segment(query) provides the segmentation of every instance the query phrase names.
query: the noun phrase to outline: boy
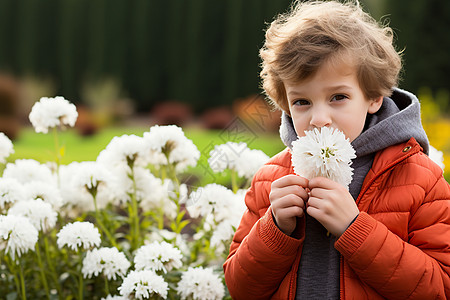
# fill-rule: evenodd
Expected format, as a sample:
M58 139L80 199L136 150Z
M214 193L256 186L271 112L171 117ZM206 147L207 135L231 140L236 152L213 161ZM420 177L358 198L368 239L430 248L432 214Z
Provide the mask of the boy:
M234 236L229 255L224 265L225 277L231 296L237 299L450 299L450 188L442 175L442 170L427 157L429 143L421 124L419 102L414 95L396 88L401 61L392 44L392 31L379 25L355 3L342 4L332 1L296 3L291 12L278 17L267 30L265 45L261 50L263 87L268 96L283 113L280 136L288 148L275 156L256 173L245 200L248 208ZM352 143L357 155L352 164L354 176L348 189L326 178L313 178L308 180L294 174L291 162L291 143L306 131L327 126L341 130Z

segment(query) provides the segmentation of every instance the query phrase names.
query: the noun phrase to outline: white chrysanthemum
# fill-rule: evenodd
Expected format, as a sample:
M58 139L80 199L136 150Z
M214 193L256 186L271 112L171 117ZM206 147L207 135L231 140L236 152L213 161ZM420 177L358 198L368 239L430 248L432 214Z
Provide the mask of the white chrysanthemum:
M38 232L36 228L32 225L28 218L20 216L8 215L9 216L0 215L0 250L6 249L5 253L10 254L13 260L14 260L16 252L19 257L24 253L25 253L29 250L33 250L38 239Z
M236 170L239 176L247 178L251 178L262 165L268 161L269 157L265 153L260 150L253 150L248 148L246 143L242 142L238 143L232 142L227 142L227 143L215 146L213 150L210 152L210 156L208 160L209 165L214 172L221 172L227 169Z
M56 224L57 218L57 214L50 203L45 202L39 198L35 200L31 200L21 201L14 204L8 211L8 215L14 215L27 217L30 221L36 228L39 231L47 232L49 229L53 228Z
M221 299L225 296L225 288L220 277L213 272L212 268L204 268L200 267L194 268L190 267L187 271L182 273L181 279L178 283L177 290L182 299L210 300Z
M131 271L124 279L122 285L118 289L121 295L127 297L133 297L133 299L148 299L153 296L159 296L165 299L167 297L168 289L168 283L164 281L163 277L158 275L153 271L147 270L142 271Z
M232 142L227 142L227 143L215 146L213 150L210 151L210 157L208 158L208 162L211 168L215 172L221 172L227 169L236 169L240 156L244 151L249 150L246 143L242 142L238 143Z
M326 177L348 188L348 186L352 180L353 170L350 166L352 159L356 157L355 152L349 141L341 131L323 126L320 130L316 128L311 131L306 131L305 135L292 143L292 162L295 173L308 179L316 177Z
M93 276L98 276L101 272L109 280L115 280L117 276L121 277L125 276L127 271L130 266L130 263L127 259L124 253L118 251L116 247L108 248L104 247L99 249L94 249L86 253L86 256L83 261L82 271L84 278L90 278Z
M171 218L175 217L177 213L177 206L173 201L169 199L169 194L172 185L169 180L162 181L161 179L156 177L147 169L137 167L135 170L134 175L137 198L139 201L139 206L145 211L149 211L162 208L165 215ZM133 182L128 178L124 178L121 184L128 183L126 190L131 193L133 186Z
M67 224L57 233L57 242L59 249L66 245L73 250L77 250L78 247L82 247L84 249L88 249L95 246L99 246L101 242L100 234L98 230L92 223L88 222L80 222L76 222Z
M72 127L74 126L78 116L75 105L71 103L62 97L58 96L53 98L42 97L39 101L34 104L30 113L29 118L31 122L34 127L36 132L48 133L49 128L60 126L68 125Z
M6 158L13 153L14 153L14 149L13 144L9 138L2 132L0 132L0 163L4 163L6 162Z
M22 201L26 199L25 197L23 185L15 178L0 178L0 209L7 208L9 205L18 201Z
M178 234L172 231L165 229L155 229L150 232L143 243L147 245L151 243L148 241L156 241L161 242L165 241L174 245L182 252L182 254L187 256L191 254L191 250L188 245L187 241L189 238L189 234Z
M49 203L55 210L57 210L64 205L63 199L60 191L55 185L44 182L33 181L24 185L26 199L41 199L45 202Z
M105 149L101 151L97 158L97 162L98 162L107 166L113 166L111 167L119 166L123 168L124 170L128 170L131 164L136 165L142 164L146 159L147 152L149 151L147 146L143 138L135 135L123 135L119 137L117 136L112 139Z
M240 158L236 167L239 176L251 179L254 175L261 167L263 165L271 158L260 150L254 150L248 149L241 154Z
M182 171L190 166L195 166L200 157L200 153L197 148L190 139L186 138L183 131L180 127L174 125L162 126L154 125L156 126L151 127L149 131L144 133L143 138L150 148L152 150L161 155L154 154L153 156L155 160L149 162L156 165L172 163L176 165L176 171ZM168 158L168 162L165 157L166 155Z
M444 156L443 152L438 150L432 146L430 144L429 149L429 156L431 160L432 160L442 168L443 171L445 169L444 160Z
M84 187L75 186L76 176L80 171L78 170L82 164L78 162L73 162L68 165L61 165L59 171L60 185L60 189L63 200L66 205L60 211L61 215L67 216L73 219L86 212L93 211L94 209L94 205L92 197L86 190Z
M3 173L3 178L12 178L16 179L21 183L27 183L35 181L44 182L56 185L56 177L52 173L49 167L43 164L41 164L37 161L32 159L19 159L12 163L8 163Z
M235 232L235 228L233 224L229 220L225 220L218 225L213 232L210 242L211 246L215 248L215 252L218 256L219 255L226 253L230 249L226 249L225 244L229 242L233 237Z
M195 218L201 216L205 218L205 224L215 228L215 224L219 223L225 220L234 220L233 224L240 219L246 207L241 193L235 194L230 190L223 186L216 184L209 184L204 187L202 187L191 193L189 199L186 204L186 207L191 217ZM212 228L204 228L208 230Z
M96 197L97 205L99 209L106 207L108 203L113 202L117 195L116 191L118 182L116 176L114 176L106 166L92 161L86 161L78 164L78 167L74 173L74 176L71 183L77 191L79 191L85 195L89 200L87 201L93 202L93 194Z
M183 265L181 261L182 257L181 251L170 244L164 241L160 243L156 241L155 242L140 247L136 252L134 260L136 270L152 270L157 271L162 270L166 273L174 268L179 268Z

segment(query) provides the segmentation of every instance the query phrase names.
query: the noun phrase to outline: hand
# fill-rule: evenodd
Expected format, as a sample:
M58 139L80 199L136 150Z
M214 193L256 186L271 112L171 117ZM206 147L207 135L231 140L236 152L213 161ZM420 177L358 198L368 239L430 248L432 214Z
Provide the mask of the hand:
M329 179L321 177L310 179L309 183L310 195L308 202L308 206L306 210L308 214L320 222L329 232L337 237L341 236L350 224L359 213L359 210L353 198L345 187Z
M302 217L304 214L305 203L308 199L308 192L303 188L308 186L308 181L307 179L297 175L287 175L272 182L271 189L269 196L269 199L271 203L272 211L273 216L278 227L281 231L287 235L290 235L295 229L297 221L297 217Z

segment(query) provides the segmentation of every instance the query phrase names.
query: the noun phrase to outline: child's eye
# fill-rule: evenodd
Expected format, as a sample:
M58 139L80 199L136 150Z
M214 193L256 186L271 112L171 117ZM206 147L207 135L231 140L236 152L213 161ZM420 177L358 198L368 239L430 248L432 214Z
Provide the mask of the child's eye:
M341 94L336 94L338 95L334 95L331 99L331 101L341 101L349 98L345 95Z
M293 105L301 106L308 105L311 103L307 100L303 99L298 99L300 100L295 100L293 103Z

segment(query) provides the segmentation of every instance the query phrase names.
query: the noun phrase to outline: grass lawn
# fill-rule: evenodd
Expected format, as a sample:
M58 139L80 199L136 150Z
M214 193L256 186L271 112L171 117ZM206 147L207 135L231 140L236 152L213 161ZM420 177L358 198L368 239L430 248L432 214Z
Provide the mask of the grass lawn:
M230 179L229 174L214 174L211 170L207 161L209 157L209 152L217 145L225 143L228 141L239 142L246 142L249 148L263 150L268 156L272 156L285 148L280 139L277 133L255 132L247 130L242 132L218 130L206 130L195 128L184 128L185 135L194 142L201 154L201 156L196 167L188 169L183 176L187 182L196 185L203 185L214 182L226 185L229 185ZM60 146L64 146L64 154L62 158L62 164L68 164L74 161L95 161L98 155L108 144L114 136L120 136L124 134L134 134L142 137L144 132L149 130L149 127L112 127L103 129L94 135L85 137L81 136L73 129L58 133L58 139ZM21 130L17 139L13 141L15 153L8 158L8 163L18 159L34 159L42 163L50 161L55 161L55 148L54 137L51 131L48 134L36 133L33 128L29 127ZM0 165L0 175L4 166Z
M65 147L65 153L61 163L67 164L73 161L84 161L95 160L100 151L104 149L114 136L120 136L124 134L134 134L140 136L150 128L146 127L112 127L103 129L93 136L81 137L75 130L71 129L63 132L59 132L58 136L59 144ZM256 133L247 131L236 134L231 132L217 130L187 129L184 130L187 137L191 139L200 151L202 156L209 157L209 152L215 145L222 144L228 141L241 142L246 142L250 149L259 149L265 152L267 155L272 156L282 150L284 146L276 133ZM48 134L36 133L31 127L22 129L17 139L13 142L15 153L10 156L8 161L25 158L37 160L41 162L54 161L55 153L55 148L54 137L51 131Z

